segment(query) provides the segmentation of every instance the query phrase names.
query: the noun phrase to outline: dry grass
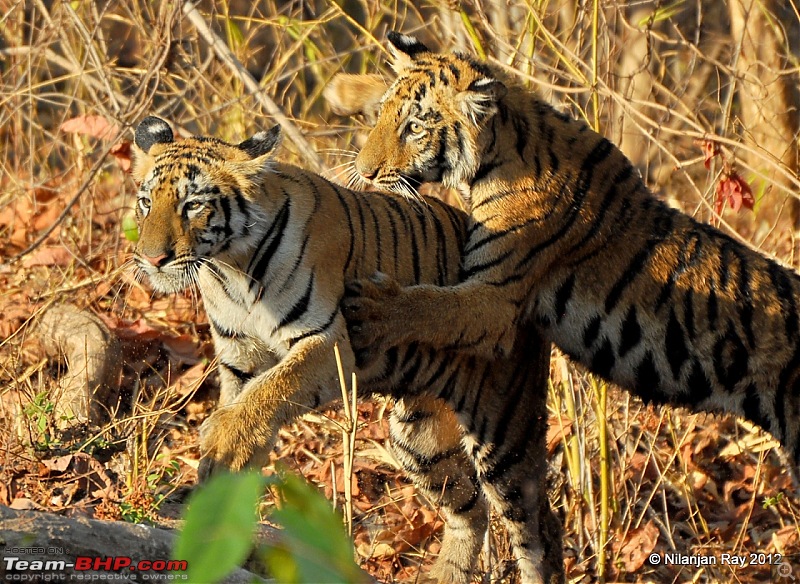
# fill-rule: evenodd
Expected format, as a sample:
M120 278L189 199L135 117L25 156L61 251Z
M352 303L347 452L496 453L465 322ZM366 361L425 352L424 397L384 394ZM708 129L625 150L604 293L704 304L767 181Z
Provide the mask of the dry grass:
M792 197L798 186L796 163L779 151L754 138L764 123L781 124L767 114L778 83L796 64L789 59L783 76L751 50L745 64L736 49L752 46L751 30L737 28L723 2L623 3L544 1L480 2L344 1L203 3L193 15L182 3L1 1L0 179L0 382L5 415L0 427L0 502L21 501L53 511L113 518L164 520L175 514L175 495L195 481L196 427L213 404L216 386L212 349L203 310L194 295L155 298L124 271L131 245L123 237L122 220L131 214L135 186L122 169L126 152L109 153L147 113L165 116L185 131L239 140L280 120L289 131L282 158L314 169L317 155L330 170L348 162L360 138L356 122L331 117L321 100L322 89L336 72L388 71L381 43L387 29L418 32L429 44L485 53L548 98L596 125L630 155L650 183L688 213L717 224L737 238L788 264L795 261ZM567 568L570 581L656 581L765 582L778 576L767 566L652 566L645 556L649 551L707 555L763 553L798 554L798 497L779 451L762 432L736 420L645 408L622 392L604 388L556 354L553 364L551 406L552 499L565 521ZM382 405L360 405L352 484L344 488L341 425L314 414L283 430L276 457L342 498L349 491L357 549L361 562L384 581L410 580L437 550L436 511L421 506L383 447ZM44 357L31 332L38 314L53 301L69 301L99 313L124 343L123 399L114 421L98 431L61 435L53 409L58 368ZM714 211L714 189L732 167L751 184L758 200L754 212ZM117 124L104 139L62 131L62 123L87 113ZM53 463L59 455L80 450L102 465L85 470ZM770 22L790 35L772 51L787 53L797 40L798 16ZM501 573L509 554L502 533L495 532L493 566ZM698 141L721 148L707 170ZM800 576L800 556L788 559ZM211 35L198 26L197 16L210 26Z

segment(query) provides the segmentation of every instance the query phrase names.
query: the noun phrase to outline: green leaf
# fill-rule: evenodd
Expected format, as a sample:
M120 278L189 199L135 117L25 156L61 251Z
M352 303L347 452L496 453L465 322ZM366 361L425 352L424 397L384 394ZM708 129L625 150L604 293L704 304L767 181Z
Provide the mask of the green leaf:
M284 527L281 545L265 550L265 560L272 574L281 582L358 582L364 580L364 575L354 563L352 545L344 530L341 517L332 511L329 502L301 478L290 473L280 479L272 479L267 481L277 486L284 500L283 506L272 513L271 518Z
M130 215L126 215L122 221L122 230L125 238L130 241L135 243L139 240L138 226L137 222L134 216Z
M236 474L222 474L214 477L195 491L188 504L188 509L185 513L185 525L176 542L172 558L186 561L188 565L187 575L189 582L218 582L243 563L252 547L254 530L257 520L256 505L264 486L264 480L259 473L240 473Z
M638 23L638 28L646 28L652 17L652 22L654 23L669 19L679 13L683 8L684 0L676 0L676 1L660 8L655 11L649 16L642 18Z

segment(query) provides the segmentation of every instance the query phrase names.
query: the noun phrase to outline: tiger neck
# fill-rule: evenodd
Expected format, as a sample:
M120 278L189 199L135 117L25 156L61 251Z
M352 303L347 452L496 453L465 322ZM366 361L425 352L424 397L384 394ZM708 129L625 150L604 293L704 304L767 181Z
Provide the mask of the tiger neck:
M497 192L524 189L532 194L534 201L538 192L545 196L553 178L558 172L559 163L555 155L543 145L554 139L556 133L549 120L552 108L526 91L518 91L505 97L498 105L498 111L478 137L479 166L474 176L458 188L461 193L467 192L472 206L478 205L484 198L494 196Z

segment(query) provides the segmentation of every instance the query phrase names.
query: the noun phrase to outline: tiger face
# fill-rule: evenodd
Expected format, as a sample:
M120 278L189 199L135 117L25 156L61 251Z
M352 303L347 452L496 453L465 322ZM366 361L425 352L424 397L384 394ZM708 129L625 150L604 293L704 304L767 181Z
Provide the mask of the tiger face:
M494 77L486 66L464 55L433 53L415 38L391 32L389 38L399 76L382 97L379 118L364 147L356 158L355 167L361 178L382 189L409 194L409 181L424 182L440 182L452 188L461 188L477 171L480 163L481 135L483 129L498 110L497 103L505 93L505 85ZM362 109L369 110L369 104L363 104Z
M166 121L151 116L142 121L136 130L135 143L137 148L134 176L140 183L136 205L136 215L139 226L139 240L134 252L134 260L137 266L149 279L154 289L164 293L178 292L194 284L204 260L249 249L259 236L259 228L269 210L255 203L264 173L269 171L272 154L280 139L280 127L276 126L235 146L212 138L192 138L176 142Z

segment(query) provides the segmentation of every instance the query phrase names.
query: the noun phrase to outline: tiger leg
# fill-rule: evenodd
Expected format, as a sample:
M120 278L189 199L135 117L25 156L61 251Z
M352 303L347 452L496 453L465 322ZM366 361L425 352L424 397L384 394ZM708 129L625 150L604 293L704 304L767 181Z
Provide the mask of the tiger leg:
M203 479L221 468L235 471L260 463L273 445L278 428L305 412L338 397L337 363L333 346L339 342L341 361L345 370L354 370L354 357L346 340L345 320L339 315L324 334L311 335L296 342L285 357L274 366L256 375L247 381L232 402L217 409L200 427L200 442L202 455L200 474ZM229 398L234 391L227 391Z
M522 581L527 584L559 583L564 581L562 542L562 528L559 520L550 507L546 487L547 464L546 455L547 410L546 403L550 348L531 327L522 327L510 358L493 362L491 382L494 392L481 392L472 400L462 400L467 406L456 410L467 429L465 445L472 457L485 496L506 527Z
M389 419L390 438L393 452L417 488L444 515L445 529L440 554L430 572L430 578L437 582L467 584L470 580L488 523L488 508L480 490L475 470L462 445L463 432L455 416L442 400L426 397L403 398L396 402Z

